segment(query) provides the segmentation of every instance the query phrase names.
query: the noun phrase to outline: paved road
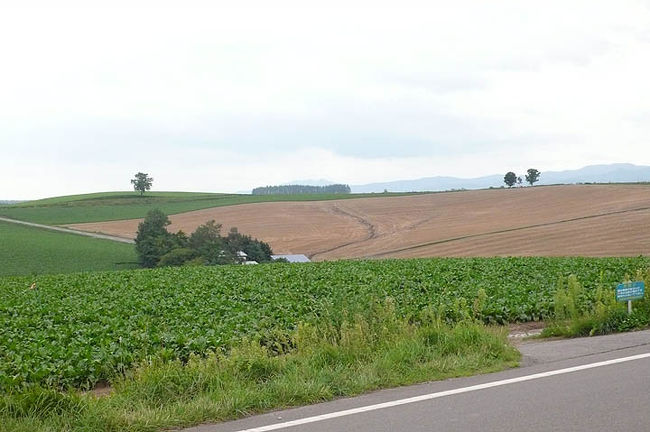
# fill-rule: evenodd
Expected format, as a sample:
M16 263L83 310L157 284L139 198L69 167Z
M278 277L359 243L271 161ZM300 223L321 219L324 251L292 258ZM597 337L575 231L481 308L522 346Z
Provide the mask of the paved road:
M23 221L2 217L0 217L0 221L12 223L34 227L44 229L67 233L85 236L100 239L115 241L123 243L133 244L135 243L133 239L124 238L120 237L102 234L86 232L72 229L54 226L39 224Z
M367 395L252 417L238 421L190 428L184 432L222 432L275 430L293 432L355 431L364 432L399 431L463 431L527 431L531 432L562 431L582 432L621 431L650 431L650 331L633 333L590 338L524 344L519 347L524 356L523 367L498 373L450 380L376 392ZM307 422L299 425L285 424L292 421Z

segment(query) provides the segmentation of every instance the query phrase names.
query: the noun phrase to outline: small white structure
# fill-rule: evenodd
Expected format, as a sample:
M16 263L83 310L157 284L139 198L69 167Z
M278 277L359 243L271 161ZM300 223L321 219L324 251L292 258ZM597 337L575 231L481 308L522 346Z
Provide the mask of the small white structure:
M241 251L237 251L236 254L235 258L238 263L242 264L246 264L248 261L248 256L245 252Z
M258 264L258 262L253 260L249 260L251 261L245 261L241 263L244 265L253 265Z
M302 254L280 254L276 255L271 255L272 260L280 259L281 258L285 259L291 263L298 263L311 262L309 258L306 255Z

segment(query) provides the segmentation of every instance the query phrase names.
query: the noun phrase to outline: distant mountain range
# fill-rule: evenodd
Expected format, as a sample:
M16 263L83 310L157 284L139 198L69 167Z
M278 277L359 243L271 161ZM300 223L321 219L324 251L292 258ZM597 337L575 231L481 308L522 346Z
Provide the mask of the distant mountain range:
M594 165L575 170L542 172L538 185L585 183L613 183L636 182L650 182L650 166L641 166L630 164L610 164L606 165ZM475 178L462 178L438 176L411 180L402 180L361 185L351 185L352 193L378 193L386 190L391 192L430 191L439 191L457 189L477 189L502 186L505 173ZM516 173L523 178L525 173Z
M613 183L636 182L650 182L650 166L642 166L625 163L617 164L593 165L574 170L542 172L538 185L588 183ZM408 180L400 180L360 185L351 185L352 193L380 193L386 190L392 192L433 191L440 191L456 189L478 189L504 186L503 180L505 173L473 178L465 178L438 176ZM317 180L309 180L293 181L286 184L324 185L338 183L322 179ZM525 173L516 173L525 179Z

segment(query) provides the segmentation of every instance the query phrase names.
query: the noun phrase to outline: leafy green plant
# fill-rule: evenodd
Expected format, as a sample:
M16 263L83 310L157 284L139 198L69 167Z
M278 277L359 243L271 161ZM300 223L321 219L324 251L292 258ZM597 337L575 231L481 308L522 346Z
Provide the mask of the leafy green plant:
M56 430L79 431L148 431L181 427L203 422L230 419L276 408L317 402L385 387L499 370L516 365L521 355L507 343L505 331L486 327L472 320L449 325L425 312L430 319L420 319L417 325L398 315L394 300L372 300L364 313L350 314L336 327L327 319L299 324L296 329L284 334L291 348L279 354L261 339L247 338L233 344L229 352L211 351L204 356L192 355L185 361L156 356L141 362L126 374L115 379L110 395L100 398L33 386L20 391L0 394L0 430L7 425L12 430L47 431Z
M648 268L648 258L497 258L343 261L289 265L263 264L256 266L179 267L129 271L0 278L0 391L38 384L48 386L89 388L99 381L113 380L139 363L158 356L185 362L193 355L203 356L214 351L226 352L238 341L245 339L263 340L266 348L279 354L291 348L285 338L300 324L328 323L338 332L357 315L366 316L370 308L386 307L383 300L389 296L396 315L413 323L435 320L450 324L472 318L489 324L536 320L553 317L557 275L575 275L583 288L574 288L578 306L595 310L600 284L604 290L640 268ZM644 311L639 301L634 310Z

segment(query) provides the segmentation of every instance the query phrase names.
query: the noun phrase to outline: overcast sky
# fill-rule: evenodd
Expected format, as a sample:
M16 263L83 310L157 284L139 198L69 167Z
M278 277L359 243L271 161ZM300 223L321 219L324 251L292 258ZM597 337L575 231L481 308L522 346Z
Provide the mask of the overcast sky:
M0 199L24 199L97 191L130 189L129 179L139 170L154 176L154 190L238 191L300 179L325 179L354 184L442 175L472 177L534 167L543 171L576 168L595 163L627 162L650 165L650 1L500 1L354 2L322 2L324 8L299 7L307 2L175 2L113 2L110 8L82 7L93 2L59 2L56 9L34 2L18 1L0 6Z

